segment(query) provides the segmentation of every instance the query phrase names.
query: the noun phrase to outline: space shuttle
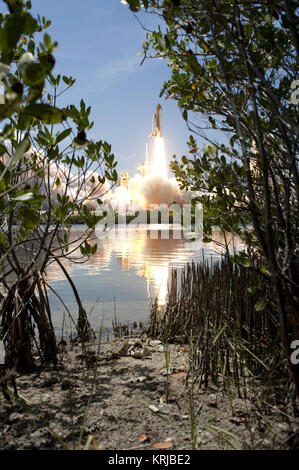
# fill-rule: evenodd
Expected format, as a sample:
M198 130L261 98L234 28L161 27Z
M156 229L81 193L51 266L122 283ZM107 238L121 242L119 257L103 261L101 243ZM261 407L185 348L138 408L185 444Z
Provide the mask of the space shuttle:
M162 137L162 108L160 104L158 104L156 108L156 112L153 116L152 121L152 131L147 135L156 137L157 136Z

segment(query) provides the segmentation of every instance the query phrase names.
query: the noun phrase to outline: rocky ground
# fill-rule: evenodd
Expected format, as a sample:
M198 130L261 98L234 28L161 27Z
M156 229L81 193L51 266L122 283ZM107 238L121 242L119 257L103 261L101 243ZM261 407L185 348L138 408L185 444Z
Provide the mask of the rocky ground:
M144 337L118 340L101 345L97 363L97 345L88 345L88 365L84 362L81 346L62 347L59 367L20 376L16 379L20 399L27 405L7 401L0 395L0 449L62 449L64 445L71 449L79 447L81 430L81 449L87 442L90 449L191 449L192 445L199 449L285 449L298 447L298 422L284 406L269 407L266 415L254 408L250 400L237 397L233 390L229 398L218 388L211 386L206 390L199 390L196 384L188 374L188 347L169 345L170 364L167 373L162 342ZM193 429L190 423L191 409L195 417ZM190 396L193 392L193 407L190 408Z

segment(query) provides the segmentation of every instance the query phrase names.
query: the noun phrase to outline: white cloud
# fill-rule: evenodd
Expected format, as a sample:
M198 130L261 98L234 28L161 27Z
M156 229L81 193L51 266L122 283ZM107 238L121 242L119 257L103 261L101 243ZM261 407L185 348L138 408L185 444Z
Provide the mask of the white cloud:
M96 73L95 75L98 85L101 90L109 88L122 80L126 76L134 72L137 68L139 63L139 58L130 56L129 58L122 58L106 64L101 67Z

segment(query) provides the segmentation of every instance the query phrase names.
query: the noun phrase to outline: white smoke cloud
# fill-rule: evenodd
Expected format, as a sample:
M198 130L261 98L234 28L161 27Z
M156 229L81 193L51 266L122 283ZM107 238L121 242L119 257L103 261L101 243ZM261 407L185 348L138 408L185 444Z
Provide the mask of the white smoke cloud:
M159 205L164 204L169 207L173 202L182 205L190 202L192 197L192 192L181 191L175 178L166 178L159 175L153 174L143 177L137 174L128 181L128 189L122 186L118 187L113 191L110 191L105 198L105 202L109 203L114 210L129 210L136 211L150 207L150 205Z
M99 173L89 170L86 172L76 173L70 170L70 168L62 163L49 162L49 165L45 164L43 170L43 180L37 177L33 169L29 169L20 174L20 180L24 182L28 181L29 184L37 181L39 185L39 194L47 195L42 205L45 210L49 205L49 198L53 204L58 202L57 195L62 197L66 194L72 202L76 201L76 203L85 205L91 210L96 210L100 207L96 199L100 199L109 191L110 187L106 180L102 185L98 180ZM34 156L37 156L35 169L39 166L41 170L46 157L42 150L37 150L32 147L24 154L22 158L32 162ZM9 166L14 154L13 148L10 141L5 141L7 152L0 157L5 166Z
M156 171L144 177L139 174L135 174L128 182L128 189L122 186L118 186L113 190L111 190L108 183L99 184L98 179L99 173L88 170L85 174L77 174L70 171L69 167L61 163L50 162L45 168L43 181L40 185L39 192L41 194L48 195L45 200L42 208L45 209L49 206L49 197L54 204L58 202L57 197L66 194L71 200L84 205L89 209L95 211L101 209L96 199L101 199L104 203L108 203L114 210L126 210L137 211L150 208L150 205L159 205L164 204L169 207L172 203L183 204L190 203L192 197L192 193L185 190L180 190L178 183L175 178L167 178L167 171L162 171L163 176ZM38 161L43 161L46 155L41 151L37 152L32 146L24 156L30 158L34 154L38 154ZM1 157L5 165L8 165L11 159L12 151L12 147L10 141L6 145L8 153Z

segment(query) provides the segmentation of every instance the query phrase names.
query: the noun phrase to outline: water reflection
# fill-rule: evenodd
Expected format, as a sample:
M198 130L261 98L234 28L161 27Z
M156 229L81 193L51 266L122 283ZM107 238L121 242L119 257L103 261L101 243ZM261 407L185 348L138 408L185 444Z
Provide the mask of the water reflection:
M153 279L153 283L154 293L157 299L157 303L159 307L165 306L167 296L167 292L169 275L169 266L168 262L164 262L165 264L156 266L151 266L151 277L148 277L148 280Z
M117 238L99 237L91 239L93 243L97 243L98 247L96 254L83 264L64 261L64 264L78 288L86 309L93 308L93 316L98 319L100 314L104 313L104 316L110 324L114 314L114 297L116 301L118 318L122 321L147 319L149 303L157 296L158 304L162 308L167 300L168 281L172 267L182 268L187 262L219 258L224 251L224 247L218 245L225 242L223 234L216 230L213 234L214 242L202 244L185 240L182 236L179 240L176 233L170 232L171 238L167 240L163 238L162 232L158 230L158 239L149 239L150 232L147 227L135 231L125 238L121 228L117 230ZM71 291L60 269L53 263L47 268L47 279L51 286L57 290L74 314L77 310ZM234 240L230 234L225 234L231 250L240 250L240 240ZM54 296L50 294L55 305L56 317L61 317L62 308ZM80 228L73 228L73 237L77 237L80 232ZM99 296L101 301L96 302Z
M165 227L165 231L157 230L156 239L150 239L150 226L146 226L126 232L121 228L115 230L117 238L113 239L103 236L94 236L90 241L98 245L97 253L84 263L80 262L81 256L80 250L71 254L75 262L64 260L62 262L74 281L87 312L91 311L90 320L94 327L98 327L100 323L100 317L104 314L105 326L111 326L111 320L115 313L115 305L117 317L122 321L147 320L149 309L149 304L157 297L158 305L162 310L167 300L168 283L172 267L181 268L189 261L199 262L204 258L214 260L220 257L224 250L224 236L221 231L215 230L213 234L213 242L203 244L185 240L180 231L176 230L169 230L170 239L164 239L169 227ZM77 315L78 309L72 290L59 266L54 262L47 267L46 274L47 282L57 292L73 315ZM49 296L52 308L54 326L59 330L62 325L64 306L49 288ZM225 235L231 251L240 249L242 245L239 240L233 239L230 233ZM83 229L79 226L73 226L70 237L74 240L83 235Z

